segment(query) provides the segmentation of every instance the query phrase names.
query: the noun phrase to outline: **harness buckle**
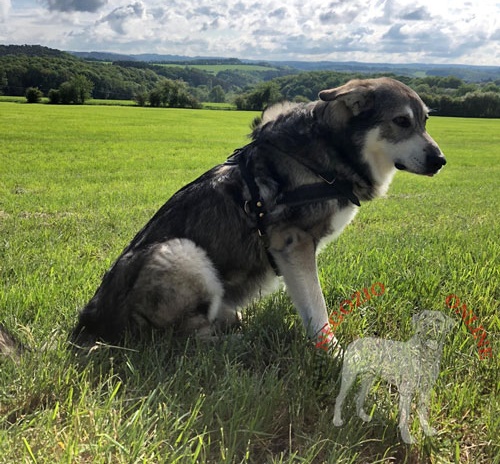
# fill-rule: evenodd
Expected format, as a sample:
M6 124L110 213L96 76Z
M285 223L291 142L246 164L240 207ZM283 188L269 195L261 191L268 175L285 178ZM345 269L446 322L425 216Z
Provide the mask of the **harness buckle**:
M332 180L329 180L322 175L320 174L318 174L318 177L325 182L330 185L333 185L335 183L336 179L334 176Z
M262 218L265 216L265 212L264 205L262 200L258 200L255 202L251 200L246 200L243 205L243 209L247 215L251 215L254 211L257 216L257 217Z

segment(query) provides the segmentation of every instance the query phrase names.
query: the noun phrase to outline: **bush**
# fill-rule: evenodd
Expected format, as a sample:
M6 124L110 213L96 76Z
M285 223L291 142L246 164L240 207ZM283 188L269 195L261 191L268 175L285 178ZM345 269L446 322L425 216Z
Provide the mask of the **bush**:
M201 108L200 104L193 96L189 95L187 86L183 81L175 80L165 79L152 90L149 95L149 102L152 107L158 107L160 106L178 108Z
M149 100L150 106L154 107L158 107L160 106L162 102L162 98L161 91L158 89L153 89L149 94Z
M278 84L274 82L268 82L257 86L254 91L238 96L235 100L235 104L239 110L247 110L260 111L267 107L284 99L280 91Z
M56 89L50 89L48 93L48 97L50 105L51 104L59 104L61 100L61 98L60 91Z
M77 76L68 81L63 83L59 88L60 99L60 103L65 104L83 104L86 100L90 98L93 87L93 83L84 76Z
M133 99L137 104L139 106L144 107L146 104L148 100L148 96L147 92L138 92L134 95Z
M500 95L493 92L485 92L483 93L477 92L466 94L463 101L464 114L474 117L485 118L500 118Z
M40 102L42 97L43 97L43 93L37 88L33 87L31 87L26 90L26 94L25 94L27 101L27 103L38 103Z
M209 93L209 101L212 102L217 103L221 103L225 102L226 98L226 96L223 88L219 85L215 86Z

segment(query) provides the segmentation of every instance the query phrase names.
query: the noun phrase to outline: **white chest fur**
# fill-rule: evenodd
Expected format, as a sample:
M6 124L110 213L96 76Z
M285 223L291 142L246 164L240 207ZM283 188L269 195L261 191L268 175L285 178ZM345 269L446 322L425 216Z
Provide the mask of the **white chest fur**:
M344 229L353 219L357 213L358 207L350 203L349 205L335 213L331 219L331 233L321 239L318 245L318 251L340 235Z

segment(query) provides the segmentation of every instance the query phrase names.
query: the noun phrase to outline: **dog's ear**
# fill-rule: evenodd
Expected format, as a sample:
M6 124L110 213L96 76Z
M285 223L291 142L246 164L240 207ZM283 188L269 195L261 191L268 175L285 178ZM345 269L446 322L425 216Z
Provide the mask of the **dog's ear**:
M413 314L411 321L412 328L415 329L418 323L419 319L421 315L421 313L419 313L414 315Z
M343 103L351 112L353 116L357 116L360 114L373 108L374 104L373 88L365 81L361 81L352 81L340 87L332 89L324 90L319 93L319 97L322 101L329 102L338 101Z
M424 310L412 316L411 323L413 329L416 329L419 325L420 322L424 320L429 316L430 312L429 310Z

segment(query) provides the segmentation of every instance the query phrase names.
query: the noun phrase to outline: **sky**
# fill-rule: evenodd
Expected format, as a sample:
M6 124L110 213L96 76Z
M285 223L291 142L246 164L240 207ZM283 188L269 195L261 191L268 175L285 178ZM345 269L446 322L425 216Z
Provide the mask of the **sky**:
M0 44L38 44L62 50L81 51L105 51L128 54L152 53L194 56L233 57L242 59L319 61L323 60L398 63L447 63L500 66L500 0L192 0L0 0Z

